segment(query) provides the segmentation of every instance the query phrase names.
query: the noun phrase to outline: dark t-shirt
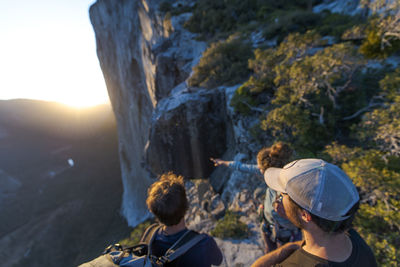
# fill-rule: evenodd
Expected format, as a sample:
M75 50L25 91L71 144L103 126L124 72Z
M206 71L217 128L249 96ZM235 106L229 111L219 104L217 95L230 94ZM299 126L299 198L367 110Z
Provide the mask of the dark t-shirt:
M352 244L352 252L350 256L346 261L342 262L334 262L326 260L311 254L307 252L301 248L297 250L281 263L273 266L281 267L300 266L306 267L310 266L323 267L329 266L330 267L375 267L377 266L375 258L373 253L369 246L365 242L354 229L348 230Z
M165 265L169 267L173 266L180 267L186 266L195 267L208 267L212 265L217 265L221 264L223 258L221 252L214 239L206 234L206 237L189 250L184 254L175 260L168 264ZM187 230L183 230L173 235L166 235L161 232L156 234L155 238L152 244L152 254L159 257L165 254L165 253Z

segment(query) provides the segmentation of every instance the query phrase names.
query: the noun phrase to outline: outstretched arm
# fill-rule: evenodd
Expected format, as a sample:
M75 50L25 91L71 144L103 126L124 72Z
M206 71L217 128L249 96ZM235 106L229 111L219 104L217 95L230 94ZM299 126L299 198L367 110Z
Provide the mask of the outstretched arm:
M303 241L298 241L296 242L292 242L288 243L277 249L257 259L251 266L252 267L268 267L279 263L283 261L288 257L296 250L300 248Z
M227 167L229 166L229 164L233 161L226 161L221 159L217 159L211 158L210 159L214 164L214 166L219 166L223 165Z

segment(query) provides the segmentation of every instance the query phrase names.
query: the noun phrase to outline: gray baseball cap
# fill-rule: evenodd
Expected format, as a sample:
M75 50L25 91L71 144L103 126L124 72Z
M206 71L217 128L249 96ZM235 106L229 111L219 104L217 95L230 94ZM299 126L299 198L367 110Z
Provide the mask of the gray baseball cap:
M326 162L320 159L302 159L291 162L282 168L269 168L265 171L264 176L265 181L269 187L279 192L287 193L293 201L306 210L315 215L322 218L333 221L342 221L351 216L344 216L359 200L359 195L355 186L348 176L337 166Z

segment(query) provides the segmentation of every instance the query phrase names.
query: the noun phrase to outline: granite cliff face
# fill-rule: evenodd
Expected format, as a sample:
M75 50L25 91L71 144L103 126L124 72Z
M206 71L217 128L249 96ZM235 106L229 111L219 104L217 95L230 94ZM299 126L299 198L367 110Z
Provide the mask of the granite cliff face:
M226 121L224 93L218 90L202 91L187 88L185 81L207 45L202 42L194 41L194 35L182 29L182 24L191 14L183 14L164 22L158 11L159 1L112 1L102 0L96 2L90 9L90 17L96 34L97 52L118 124L120 158L124 188L122 211L130 225L135 225L146 217L145 194L152 177L166 171L172 171L190 178L208 177L213 169L209 160L210 156L221 156L226 150L227 144Z
M150 181L146 171L142 168L142 152L147 140L151 115L156 104L154 79L155 75L155 65L149 56L144 56L150 54L150 45L161 38L161 31L156 28L157 24L152 24L152 13L146 12L146 7L139 1L99 1L90 8L90 16L96 35L98 56L109 93L118 126L120 158L124 189L122 210L129 223L133 225L147 213L143 208L145 204L145 190L137 188L136 184L149 185ZM126 201L129 199L135 199L135 201Z

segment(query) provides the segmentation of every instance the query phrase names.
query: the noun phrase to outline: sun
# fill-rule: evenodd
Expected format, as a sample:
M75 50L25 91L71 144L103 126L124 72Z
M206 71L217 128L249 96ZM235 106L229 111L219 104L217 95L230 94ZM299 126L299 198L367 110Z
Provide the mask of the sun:
M109 99L105 82L96 52L96 43L94 33L87 14L88 3L84 1L69 1L81 3L80 11L74 10L73 16L65 14L65 10L58 5L53 5L60 12L57 16L55 12L43 13L49 6L40 7L40 3L31 6L35 11L29 10L23 17L20 13L27 9L22 9L16 5L12 5L18 12L10 16L0 9L0 34L3 38L0 44L0 72L2 76L0 83L0 99L31 99L55 102L78 108L84 108L109 103ZM75 19L76 12L82 15ZM8 1L12 4L16 1Z

